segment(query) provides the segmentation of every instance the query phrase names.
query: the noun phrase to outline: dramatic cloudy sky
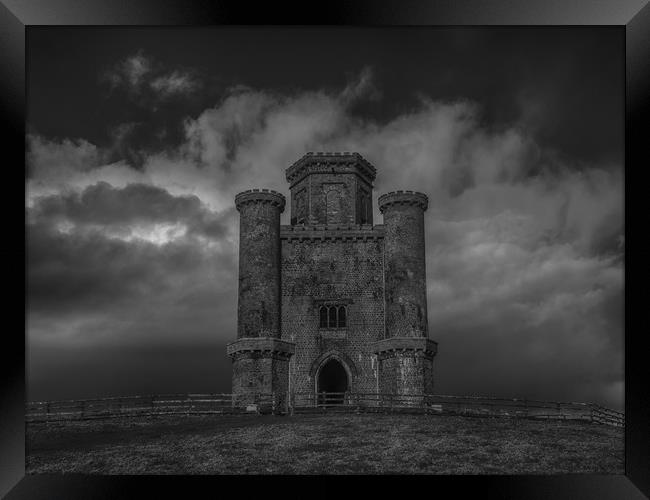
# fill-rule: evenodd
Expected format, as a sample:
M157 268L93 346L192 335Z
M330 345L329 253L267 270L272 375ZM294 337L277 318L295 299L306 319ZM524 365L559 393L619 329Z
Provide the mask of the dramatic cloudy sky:
M232 200L239 190L264 186L289 194L283 170L307 151L330 150L358 151L378 168L375 195L393 189L416 189L428 193L431 205L425 217L430 336L440 344L435 371L437 393L469 393L590 401L621 408L624 394L623 369L624 214L623 206L623 31L611 28L455 29L248 29L92 29L36 28L28 30L27 243L28 314L27 319L29 399L47 399L161 392L218 392L230 390L230 364L223 347L236 336L238 218Z

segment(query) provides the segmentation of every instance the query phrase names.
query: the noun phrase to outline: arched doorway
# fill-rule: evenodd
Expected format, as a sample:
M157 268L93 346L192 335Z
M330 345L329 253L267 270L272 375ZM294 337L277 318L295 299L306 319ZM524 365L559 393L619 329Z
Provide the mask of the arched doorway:
M348 374L345 368L338 360L331 358L319 370L317 381L317 391L319 394L319 403L336 404L344 404L344 393L349 390L349 385ZM326 394L328 393L336 393L334 394Z

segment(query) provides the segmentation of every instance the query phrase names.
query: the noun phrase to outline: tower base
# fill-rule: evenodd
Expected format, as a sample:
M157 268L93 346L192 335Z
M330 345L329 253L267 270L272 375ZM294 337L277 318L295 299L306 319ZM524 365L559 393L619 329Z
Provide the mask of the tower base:
M232 380L233 406L243 406L256 404L258 395L274 394L276 403L276 407L282 411L287 411L289 398L288 392L289 374L289 360L295 350L295 344L273 338L242 338L227 345L227 353L233 363L233 376Z
M437 351L437 343L427 338L417 337L394 337L374 343L373 349L378 358L378 383L379 393L384 394L415 396L422 396L433 393L433 359ZM422 402L416 397L408 398L407 402L416 405Z

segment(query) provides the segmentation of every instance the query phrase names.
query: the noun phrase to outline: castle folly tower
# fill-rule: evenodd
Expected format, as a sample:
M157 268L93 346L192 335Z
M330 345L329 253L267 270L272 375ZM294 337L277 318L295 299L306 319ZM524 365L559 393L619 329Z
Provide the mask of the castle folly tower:
M433 358L437 351L437 344L428 338L424 226L424 212L428 207L427 195L411 191L397 191L381 195L378 201L380 210L384 218L384 284L385 306L385 338L374 345L379 365L378 378L379 392L394 394L431 394L433 387Z
M276 191L255 189L239 193L234 200L240 214L239 288L237 341L227 345L227 352L233 361L232 387L238 404L252 403L256 393L274 393L282 399L286 398L288 389L288 361L294 351L294 344L281 340L280 309L280 216L285 206L285 197Z
M428 336L424 228L424 213L428 206L427 196L413 191L394 191L381 196L378 201L385 224L373 224L372 201L376 168L356 152L309 152L286 169L291 196L289 225L280 225L280 215L285 207L285 196L267 189L245 191L236 196L235 203L240 215L239 284L237 340L226 347L233 362L232 390L237 404L250 403L258 393L274 393L282 399L291 394L297 403L317 400L313 397L324 392L338 394L362 394L373 393L415 395L431 394L433 387L433 360L438 347Z

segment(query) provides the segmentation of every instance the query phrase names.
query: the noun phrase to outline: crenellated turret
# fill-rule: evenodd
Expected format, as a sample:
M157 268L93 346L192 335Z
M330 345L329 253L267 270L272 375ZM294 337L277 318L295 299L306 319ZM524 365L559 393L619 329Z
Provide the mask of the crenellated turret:
M233 361L233 391L236 405L252 403L256 395L274 393L281 405L286 405L288 385L288 361L294 351L294 344L280 340L281 330L280 322L281 306L280 285L281 281L280 270L281 251L280 242L280 216L285 206L285 197L276 191L265 189L253 189L238 194L235 199L235 205L240 214L238 321L237 340L227 346L227 352Z
M385 232L384 248L386 337L428 337L426 288L425 247L424 234L424 212L428 206L428 197L421 193L409 191L397 191L382 195L378 201L380 211L383 215Z
M285 197L276 191L255 189L239 193L235 199L235 205L240 214L239 279L238 316L238 338L265 337L280 338L280 216L285 206Z
M424 225L424 212L428 207L428 199L425 194L411 191L396 191L381 195L377 203L384 218L384 276L385 298L385 326L384 339L376 343L374 350L379 360L379 380L380 392L403 394L429 394L433 387L433 358L437 351L437 344L428 338Z

